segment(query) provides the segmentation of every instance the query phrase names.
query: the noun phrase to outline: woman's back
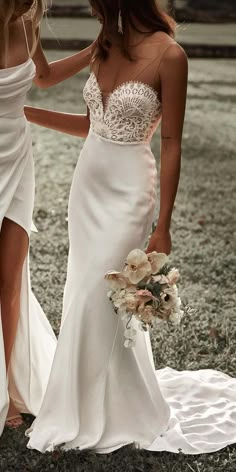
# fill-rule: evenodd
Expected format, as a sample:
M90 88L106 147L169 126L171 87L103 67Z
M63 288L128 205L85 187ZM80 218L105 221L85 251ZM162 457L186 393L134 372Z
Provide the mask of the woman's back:
M0 70L11 68L25 63L28 59L31 54L32 44L32 27L30 21L24 20L22 17L17 20L9 24L9 30L8 41L7 38L1 42L3 46L0 50Z
M30 46L24 21L22 17L16 24L10 26L9 45L5 67L0 68L0 115L1 119L10 117L13 118L23 117L26 95L31 86L35 73L35 66L30 56ZM1 66L3 66L4 60L4 56L2 53L1 58Z

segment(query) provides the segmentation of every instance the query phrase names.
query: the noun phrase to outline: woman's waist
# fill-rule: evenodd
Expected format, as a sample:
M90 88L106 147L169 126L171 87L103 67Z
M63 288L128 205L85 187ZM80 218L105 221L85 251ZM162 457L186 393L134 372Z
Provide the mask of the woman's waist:
M137 122L126 119L122 119L118 124L115 119L113 123L111 119L107 122L108 121L100 119L91 119L91 124L90 128L93 133L103 138L121 145L130 144L128 145L145 144L150 145L151 140L158 123L151 123L151 122L147 124L137 120Z
M115 136L111 138L109 137L104 136L96 131L91 127L88 135L86 141L91 140L92 140L98 144L105 145L107 142L107 146L111 145L112 146L121 152L122 152L122 146L124 149L126 148L131 150L132 148L149 150L151 152L150 142L148 141L137 141L129 140L131 141L126 140L118 139Z
M111 169L127 165L137 167L139 162L141 166L148 167L156 167L156 161L149 143L138 142L125 142L115 141L101 136L90 130L86 140L81 154L85 154L92 164L95 161L94 165L104 166L111 166Z
M5 119L21 119L25 120L24 107L23 108L19 107L20 108L15 107L13 110L13 108L3 109L1 107L0 112L0 119L1 121Z
M13 160L17 159L21 155L25 155L31 148L31 135L29 125L25 117L22 117L5 119L5 117L0 117L0 127L1 131L0 136L0 161L5 160Z
M22 118L25 116L24 113L25 97L19 97L18 99L10 100L1 100L0 98L0 118Z
M21 138L30 133L30 129L29 124L24 114L19 116L10 114L8 115L0 116L0 124L1 136L1 140L5 138L6 139L8 140Z
M80 155L79 162L80 169L84 171L89 179L92 175L97 180L100 176L102 180L107 179L114 185L114 182L120 179L130 181L132 174L136 182L138 175L141 180L152 177L156 178L156 161L152 152L149 144L145 143L121 143L104 138L90 131Z

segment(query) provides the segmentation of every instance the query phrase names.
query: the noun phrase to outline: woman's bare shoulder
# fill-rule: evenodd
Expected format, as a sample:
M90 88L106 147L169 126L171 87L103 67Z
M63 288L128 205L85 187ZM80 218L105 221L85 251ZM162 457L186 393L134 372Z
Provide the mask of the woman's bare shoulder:
M169 46L165 49L162 55L159 66L159 74L162 80L175 80L179 77L183 84L186 82L188 75L188 59L186 53L182 47L175 41Z
M185 51L179 43L175 41L172 41L169 46L168 44L165 50L164 48L163 54L162 63L171 66L169 67L181 66L185 66L188 62L188 60L187 55Z
M167 33L163 31L157 31L154 33L152 33L146 41L147 42L151 42L154 44L156 43L157 45L169 43L171 43L175 42L174 38Z
M186 53L179 43L177 42L175 38L164 32L160 31L152 34L146 41L146 45L149 45L150 51L152 50L153 56L160 60L160 65L164 64L167 66L174 67L177 65L182 65L183 66L187 64L187 57Z

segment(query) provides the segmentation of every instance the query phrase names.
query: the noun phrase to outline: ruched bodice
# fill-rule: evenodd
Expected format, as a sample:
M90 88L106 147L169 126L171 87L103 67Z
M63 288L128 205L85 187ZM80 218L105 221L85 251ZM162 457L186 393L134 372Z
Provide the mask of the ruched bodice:
M154 88L149 85L139 81L129 81L122 84L116 88L108 96L104 106L102 92L94 72L92 72L84 88L84 98L90 112L90 119L92 131L100 136L117 142L132 143L149 143L161 119L161 105L157 93Z
M35 65L30 57L25 63L14 67L0 70L0 117L8 118L6 117L16 118L24 115L24 108L26 97L26 95L30 88L35 74Z
M0 126L1 132L0 153L0 228L3 218L7 216L21 224L29 235L31 226L34 192L33 160L32 156L30 128L24 114L24 107L26 99L26 95L31 86L35 73L35 65L30 57L26 62L17 66L0 70ZM32 174L32 177L26 176L27 171Z

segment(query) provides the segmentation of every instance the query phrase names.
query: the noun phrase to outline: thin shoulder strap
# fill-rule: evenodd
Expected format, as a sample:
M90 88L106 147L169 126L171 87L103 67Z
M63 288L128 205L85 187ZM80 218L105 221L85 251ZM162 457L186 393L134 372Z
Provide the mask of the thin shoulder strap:
M152 65L157 61L157 57L156 56L153 60L148 63L145 67L141 69L135 77L135 80L149 68L151 68Z
M166 53L169 49L171 47L174 45L176 45L176 41L174 40L173 39L170 43L169 40L167 45L163 50L160 56L158 65L155 75L155 81L157 77L158 76L160 67L163 59Z
M156 62L157 62L157 71L159 71L160 64L165 53L170 46L176 43L174 40L172 42L168 41L166 46L158 57L156 57L150 62L142 69L139 71L135 78L136 79L142 74ZM156 75L158 72L154 75L156 76Z
M29 46L27 34L25 25L23 16L20 18L22 18L22 22L25 38L25 40L27 48L28 56L31 57L31 54Z

